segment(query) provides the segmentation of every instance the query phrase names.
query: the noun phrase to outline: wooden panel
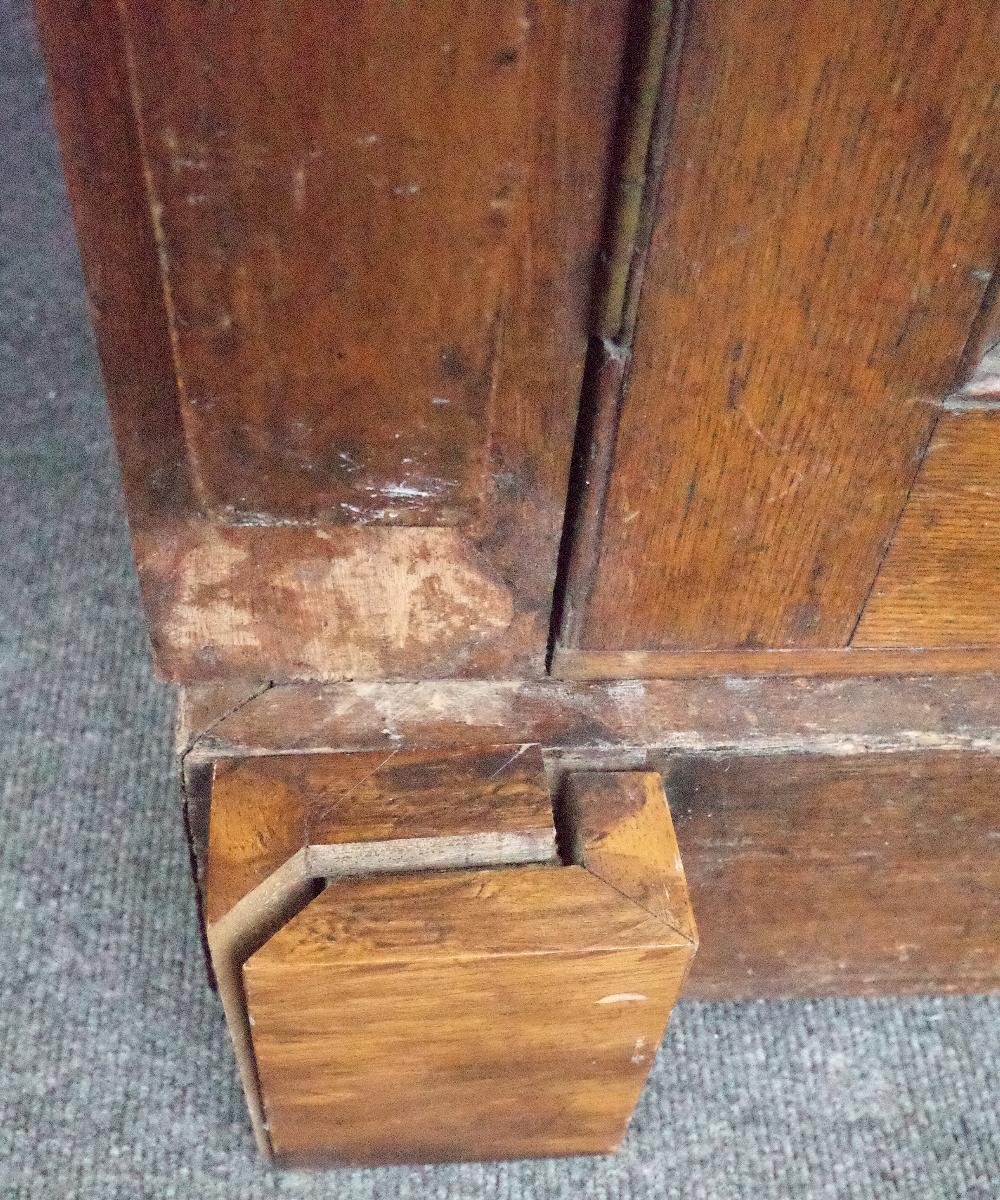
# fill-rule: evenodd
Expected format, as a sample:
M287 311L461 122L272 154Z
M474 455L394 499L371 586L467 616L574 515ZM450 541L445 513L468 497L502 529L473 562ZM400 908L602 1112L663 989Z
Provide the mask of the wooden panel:
M128 96L129 88L125 48L114 0L77 0L73 5L40 0L35 9L48 66L48 81L79 245L84 260L89 303L104 375L113 399L111 414L121 457L133 536L138 542L164 515L192 503L184 459L184 438L176 396L171 345L154 238L143 181L142 152Z
M623 0L587 0L575 5L508 0L479 14L452 0L405 8L386 0L336 9L306 0L242 7L94 0L72 8L39 0L56 106L93 301L114 311L98 328L137 538L137 555L160 671L174 680L541 673L615 116L629 5Z
M502 414L491 411L515 245L525 232L535 46L520 4L478 14L448 0L404 10L378 0L343 8L303 1L210 11L187 3L127 4L135 79L170 291L179 380L195 478L206 504L240 516L437 525L468 524L485 490L484 426ZM517 400L506 387L496 398L502 406Z
M366 1163L606 1152L618 1145L690 960L691 944L579 867L463 872L340 882L331 886L250 959L243 970L255 1051L274 1153L287 1163L325 1159Z
M668 768L667 784L701 941L687 993L705 998L973 991L1000 987L1000 759L988 755L931 753L828 758L803 756L683 758Z
M997 257L999 226L995 204L1000 148L995 56L1000 20L996 6L883 0L862 6L806 0L692 0L658 219L648 259L593 592L572 599L581 619L564 641L583 650L709 650L843 646L848 642L909 490L943 397L949 392Z
M1000 412L945 413L938 424L912 494L852 643L857 646L953 646L1000 643Z

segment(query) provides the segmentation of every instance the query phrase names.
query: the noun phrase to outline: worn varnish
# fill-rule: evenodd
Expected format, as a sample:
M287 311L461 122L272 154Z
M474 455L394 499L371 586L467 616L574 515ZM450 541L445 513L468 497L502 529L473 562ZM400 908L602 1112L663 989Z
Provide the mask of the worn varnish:
M1000 16L993 6L875 3L862 6L706 0L690 5L658 214L646 269L593 590L572 600L565 643L582 649L672 651L839 647L848 644L920 463L942 399L950 392L997 259L999 229L996 206L1000 141L995 63Z
M938 424L919 475L853 640L855 646L930 646L997 645L1000 641L1000 412L972 411L944 414Z
M282 1163L381 1163L605 1152L619 1144L692 957L696 942L660 778L629 774L615 783L605 812L604 776L581 783L580 865L419 873L336 880L249 958L242 970L257 1072L272 1151ZM657 879L670 874L672 895L646 906L642 877L616 871L613 861L590 868L591 852L646 807L656 809L649 822L667 837L644 847L643 863Z
M533 99L546 36L516 3L482 15L443 0L411 9L377 2L336 9L311 4L206 10L181 3L124 5L134 85L169 296L182 410L191 449L192 474L207 507L251 520L320 518L325 522L467 526L476 516L492 465L484 452L483 427L495 420L501 437L520 406L501 357L511 308L531 299L507 294L525 283L515 260L531 221L529 188L539 164L530 159L542 131L533 127Z
M173 680L534 673L541 672L603 212L629 4L591 0L575 5L507 2L478 14L450 0L405 9L383 0L335 11L302 2L254 9L93 0L72 10L39 0L54 98L125 474L140 572L160 671Z
M497 671L510 638L531 641L538 613L515 613L509 587L487 559L455 530L406 528L386 532L370 528L240 528L196 522L159 530L156 538L137 547L137 566L147 581L146 598L152 641L162 668L179 677L257 677L264 667L277 676L305 678L403 676L426 673L479 674Z
M806 749L842 754L905 749L1000 747L996 674L815 679L732 676L681 680L620 680L600 682L532 681L423 681L406 684L364 683L280 685L251 696L203 728L192 723L209 705L203 688L182 692L181 739L188 767L222 756L325 750L392 750L401 744L429 747L484 746L518 742L528 730L550 758L584 757L590 769L603 760L616 768L668 751L725 750L783 753Z
M667 768L667 785L702 943L686 994L706 998L962 992L994 990L1000 983L1000 810L1000 758L993 755L937 752L828 757L793 755L678 759Z

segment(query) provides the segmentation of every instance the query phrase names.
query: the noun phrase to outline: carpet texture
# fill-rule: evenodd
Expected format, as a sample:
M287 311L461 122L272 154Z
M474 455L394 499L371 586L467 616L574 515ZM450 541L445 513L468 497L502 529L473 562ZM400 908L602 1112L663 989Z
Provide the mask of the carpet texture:
M101 385L84 304L78 260L46 104L44 78L31 17L23 0L3 0L0 83L0 377L4 433L0 443L0 520L4 522L0 631L2 807L0 831L0 1197L250 1199L255 1198L498 1197L653 1198L890 1197L993 1200L1000 1195L1000 999L681 1005L619 1158L274 1176L255 1157L218 1003L204 982L177 802L171 740L172 696L151 677Z

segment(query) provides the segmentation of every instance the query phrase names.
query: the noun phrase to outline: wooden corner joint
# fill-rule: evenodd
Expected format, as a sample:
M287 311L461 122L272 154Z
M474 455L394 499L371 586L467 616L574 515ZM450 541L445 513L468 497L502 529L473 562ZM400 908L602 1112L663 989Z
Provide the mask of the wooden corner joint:
M610 1152L621 1138L695 951L697 937L660 776L646 773L578 773L566 777L553 813L539 746L524 744L462 749L260 756L218 761L213 778L206 883L208 941L256 1137L262 1152L287 1164L406 1162Z

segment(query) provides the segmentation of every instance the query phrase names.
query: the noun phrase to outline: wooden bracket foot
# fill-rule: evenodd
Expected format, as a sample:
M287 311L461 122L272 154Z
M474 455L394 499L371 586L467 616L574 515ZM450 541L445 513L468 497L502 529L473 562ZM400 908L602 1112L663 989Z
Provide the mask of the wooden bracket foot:
M658 774L582 773L567 777L554 818L537 745L513 745L460 750L262 756L216 763L212 794L206 900L210 949L259 1144L264 1152L287 1164L412 1162L610 1152L618 1146L694 954L696 938L674 834Z

